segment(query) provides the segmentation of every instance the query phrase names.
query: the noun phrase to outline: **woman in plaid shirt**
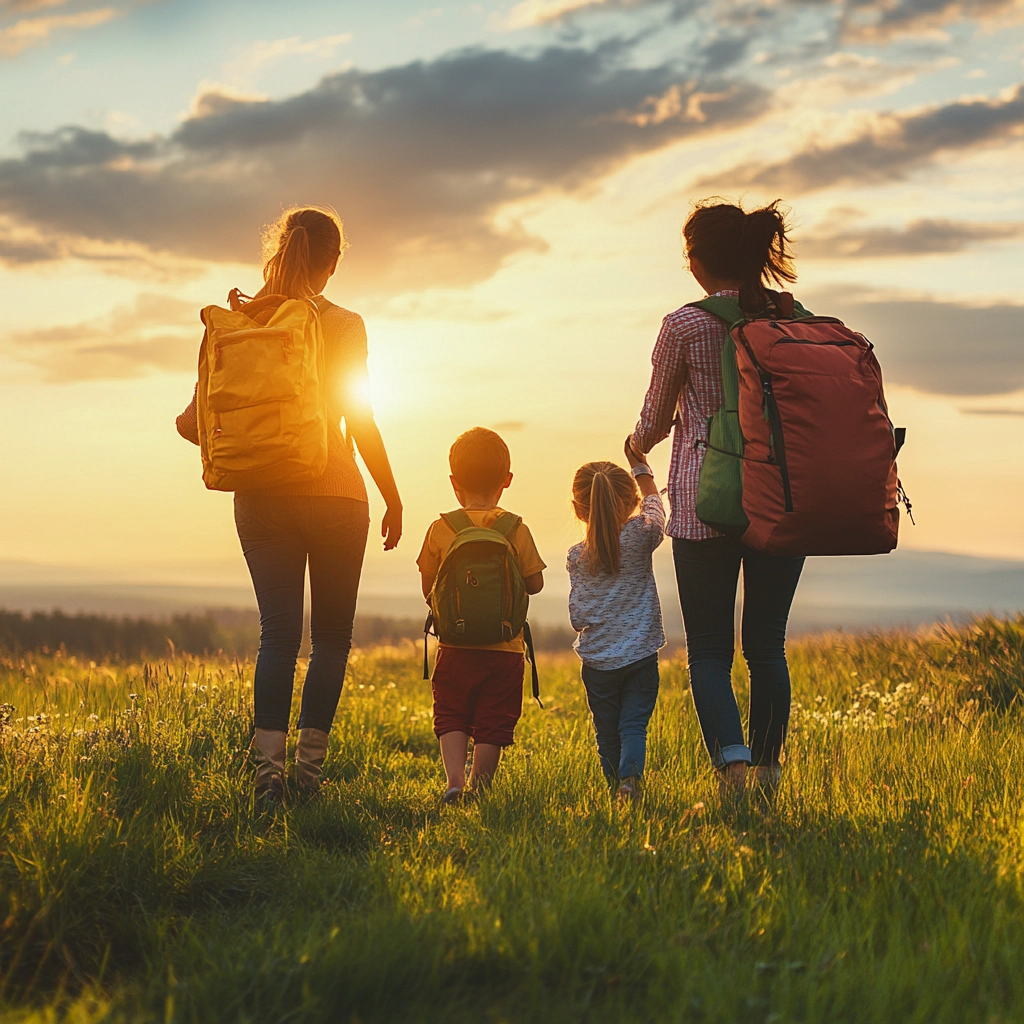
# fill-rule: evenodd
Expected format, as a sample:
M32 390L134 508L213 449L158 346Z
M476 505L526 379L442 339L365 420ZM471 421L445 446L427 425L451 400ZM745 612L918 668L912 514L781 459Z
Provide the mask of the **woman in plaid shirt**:
M748 765L754 768L756 785L769 794L777 787L790 706L790 680L785 651L786 623L804 559L771 555L745 547L735 538L720 535L697 518L695 504L704 450L696 442L706 440L707 422L722 404L721 358L726 334L725 323L701 309L684 306L665 317L652 357L653 373L640 418L626 445L640 458L673 432L668 488L671 513L666 529L671 541L686 636L691 690L702 733L724 796L743 791ZM755 312L767 308L775 295L764 285L795 280L787 245L786 226L777 202L748 214L736 205L707 202L698 205L683 229L690 272L708 295L737 296L744 311ZM745 739L731 680L734 651L734 613L737 583L741 567L743 574L742 646L750 677L749 733Z

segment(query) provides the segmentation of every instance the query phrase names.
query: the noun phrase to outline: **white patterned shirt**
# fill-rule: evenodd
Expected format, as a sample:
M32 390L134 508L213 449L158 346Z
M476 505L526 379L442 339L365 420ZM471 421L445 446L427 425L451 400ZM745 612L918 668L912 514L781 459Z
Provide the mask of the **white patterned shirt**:
M708 421L719 409L723 401L721 362L727 328L723 321L701 309L684 306L665 317L652 356L652 376L640 419L632 436L634 449L645 454L666 437L674 427L668 482L668 494L671 512L666 531L671 537L700 540L720 535L697 518L695 505L704 449L695 447L697 439L707 439ZM722 290L714 295L737 297L738 291Z
M639 513L624 524L620 533L620 569L617 574L589 572L583 542L569 549L566 566L570 577L569 615L572 626L579 634L573 645L584 664L600 670L611 670L621 668L657 653L666 643L657 588L653 571L652 554L664 538L665 512L660 496L652 495L644 498Z

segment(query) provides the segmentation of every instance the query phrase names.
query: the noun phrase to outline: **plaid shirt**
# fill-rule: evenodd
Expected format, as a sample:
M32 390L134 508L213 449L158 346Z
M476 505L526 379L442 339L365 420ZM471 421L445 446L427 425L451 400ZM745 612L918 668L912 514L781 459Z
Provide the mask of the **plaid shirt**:
M652 356L653 371L640 419L632 436L633 448L646 454L674 429L668 483L668 494L671 512L666 529L668 536L696 540L711 539L719 534L698 520L695 509L698 481L705 450L694 447L696 440L707 438L707 422L722 404L721 358L727 329L721 320L700 309L683 307L665 317ZM715 295L737 297L736 291L718 291Z

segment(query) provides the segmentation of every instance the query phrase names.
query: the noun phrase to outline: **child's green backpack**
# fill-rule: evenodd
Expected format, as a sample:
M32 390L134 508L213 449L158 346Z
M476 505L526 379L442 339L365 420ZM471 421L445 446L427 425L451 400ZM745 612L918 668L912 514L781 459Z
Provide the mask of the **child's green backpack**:
M521 523L521 518L505 511L490 527L477 526L463 508L440 516L456 535L443 559L428 599L430 610L424 628L424 678L428 677L427 668L426 635L432 631L443 643L461 647L482 647L514 640L522 631L533 670L533 696L539 700L539 687L531 634L527 620L529 601L517 554L510 540Z

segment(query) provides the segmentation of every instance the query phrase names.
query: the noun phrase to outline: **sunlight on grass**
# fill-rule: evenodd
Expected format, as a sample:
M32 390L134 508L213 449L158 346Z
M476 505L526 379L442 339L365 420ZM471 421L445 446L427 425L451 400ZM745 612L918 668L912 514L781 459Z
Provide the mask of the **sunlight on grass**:
M321 798L266 815L252 806L245 763L253 665L188 659L142 665L97 665L66 657L10 657L0 665L0 886L0 1016L11 1021L371 1021L486 1020L913 1021L1012 1020L1024 1017L1021 781L1023 622L983 622L965 632L808 640L792 646L795 706L784 781L775 807L720 808L689 697L685 664L664 663L662 694L651 725L650 770L643 806L622 813L612 806L600 776L577 666L570 658L542 661L543 711L530 703L492 791L465 808L441 809L443 778L431 728L430 693L412 649L355 653L336 723Z

